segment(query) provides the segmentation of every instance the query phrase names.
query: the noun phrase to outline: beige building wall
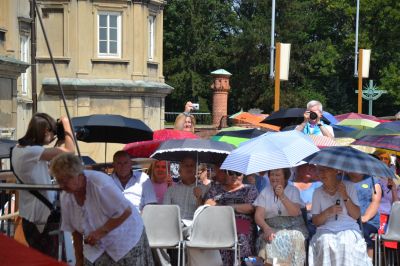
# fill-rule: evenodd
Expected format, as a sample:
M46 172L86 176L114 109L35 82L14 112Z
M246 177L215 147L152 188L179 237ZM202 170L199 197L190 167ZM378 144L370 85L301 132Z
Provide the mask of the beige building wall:
M30 69L29 65L30 45L30 37L29 0L1 0L0 3L0 137L15 139L21 136L26 128L26 121L31 115L32 102L28 93L30 85L30 78L28 77ZM22 84L21 73L24 77L25 81L23 89ZM24 38L24 45L22 45L22 38ZM20 52L24 50L24 55Z
M163 8L167 1L155 0L146 1L134 0L130 1L124 0L76 0L72 1L52 0L37 0L41 17L43 21L62 85L67 98L67 106L72 117L94 114L119 114L129 117L141 119L152 129L156 130L164 127L164 118L165 98L173 89L165 83L162 71ZM38 26L37 33L37 69L38 111L47 112L56 118L65 113L65 111L47 49L43 33ZM81 143L81 150L83 155L88 155L100 162L104 161L104 145ZM108 32L109 39L105 41L109 46L110 51L107 55L99 52L102 36L99 32L99 26L104 26L100 20L106 17L107 21L106 27L102 27L103 33ZM107 144L107 161L110 161L114 151L124 146L120 144ZM110 50L114 41L113 34L115 28L117 33L117 54ZM153 53L149 54L149 47L152 43ZM113 23L115 16L117 20L116 28ZM153 23L149 24L149 19L154 19Z

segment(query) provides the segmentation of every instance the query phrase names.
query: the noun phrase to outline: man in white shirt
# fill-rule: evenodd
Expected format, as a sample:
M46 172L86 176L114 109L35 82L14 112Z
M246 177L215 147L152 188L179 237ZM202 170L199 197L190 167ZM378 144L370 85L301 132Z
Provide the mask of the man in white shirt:
M332 138L334 138L334 133L333 128L329 125L325 124L321 119L322 118L323 108L321 102L314 100L307 103L307 109L304 114L304 120L301 124L296 127L296 131L297 130L309 135L320 135Z
M140 211L148 204L157 204L157 199L149 176L141 171L132 171L132 163L131 159L129 155L126 151L121 150L116 152L113 157L113 162L114 172L111 176L117 186L123 193L126 198Z

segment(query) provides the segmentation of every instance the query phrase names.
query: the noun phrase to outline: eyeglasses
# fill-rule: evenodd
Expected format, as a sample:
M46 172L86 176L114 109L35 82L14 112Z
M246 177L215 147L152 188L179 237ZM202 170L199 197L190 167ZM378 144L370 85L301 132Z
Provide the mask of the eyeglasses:
M225 170L225 173L229 176L241 176L242 174L238 172L230 170Z

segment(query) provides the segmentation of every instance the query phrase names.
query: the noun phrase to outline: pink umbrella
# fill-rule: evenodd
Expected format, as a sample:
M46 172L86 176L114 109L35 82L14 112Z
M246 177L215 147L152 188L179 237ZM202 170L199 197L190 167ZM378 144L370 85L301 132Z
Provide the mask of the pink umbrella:
M139 158L148 158L151 154L155 152L162 142L173 139L187 139L185 138L195 139L200 138L191 132L178 130L168 129L163 129L154 131L153 136L153 140L145 141L133 142L125 145L124 150L128 152L132 157Z
M339 122L345 119L367 119L375 121L379 119L378 118L374 116L370 115L354 113L347 113L343 114L337 115L335 117Z
M324 148L334 146L339 146L339 144L333 139L329 137L317 135L310 135L310 136L314 143L318 148Z

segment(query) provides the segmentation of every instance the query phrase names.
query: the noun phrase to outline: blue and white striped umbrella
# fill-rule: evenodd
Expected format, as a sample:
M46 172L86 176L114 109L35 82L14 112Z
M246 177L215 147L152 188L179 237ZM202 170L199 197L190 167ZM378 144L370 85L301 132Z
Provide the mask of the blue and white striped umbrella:
M395 178L394 172L383 163L381 161L366 153L353 148L349 146L337 146L335 147L329 147L322 150L304 159L306 161L310 164L314 164L328 167L333 168L347 172L351 172L356 173L382 177L388 177Z
M291 131L277 132L269 132L258 137L243 143L229 154L221 166L221 169L233 170L247 175L263 171L275 169L293 167L299 165L304 158L318 151L319 151L309 136L302 133L296 130Z

